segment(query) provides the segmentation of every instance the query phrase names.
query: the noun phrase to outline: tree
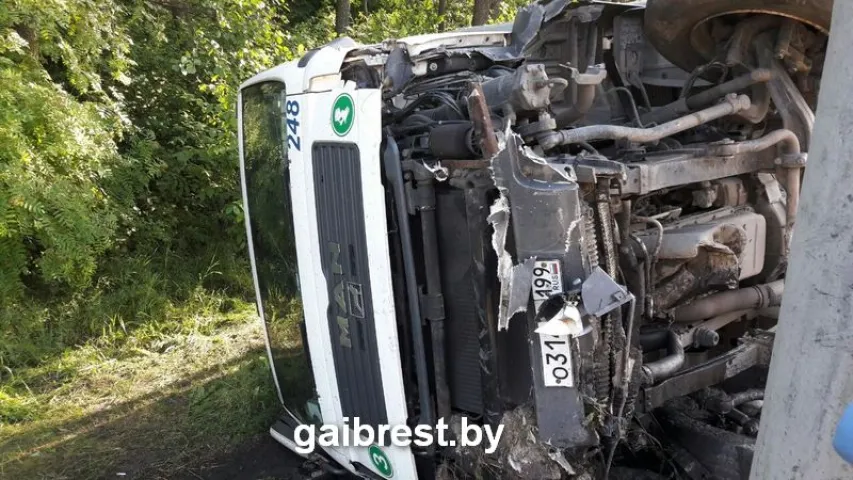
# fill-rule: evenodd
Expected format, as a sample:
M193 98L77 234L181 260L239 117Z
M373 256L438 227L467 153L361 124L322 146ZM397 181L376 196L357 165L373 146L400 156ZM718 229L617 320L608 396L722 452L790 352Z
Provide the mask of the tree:
M490 0L490 14L489 12L490 18L488 19L493 20L498 19L501 15L501 0Z
M351 4L350 0L336 0L335 30L337 34L342 35L347 32L350 24L351 8Z
M485 25L490 19L498 16L500 12L500 8L501 0L474 0L474 3L472 19L472 25Z
M491 0L474 0L474 3L472 19L472 25L484 25L488 20L490 12Z
M196 288L200 277L191 273L183 280L178 276L201 269L212 254L239 262L245 257L245 235L238 187L235 102L239 83L252 75L305 51L303 44L320 45L328 38L307 39L289 26L284 0L19 0L0 2L0 366L38 362L44 349L73 344L121 323L121 330L160 316L154 312L182 290ZM180 270L155 272L179 257L183 258ZM247 268L237 264L234 278L242 283ZM314 21L311 25L330 33L332 24Z

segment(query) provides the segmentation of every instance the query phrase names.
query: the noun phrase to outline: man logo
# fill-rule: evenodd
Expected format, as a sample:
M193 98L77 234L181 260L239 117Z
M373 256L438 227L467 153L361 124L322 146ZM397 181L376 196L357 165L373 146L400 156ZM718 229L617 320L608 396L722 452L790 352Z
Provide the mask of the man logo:
M349 295L349 311L352 316L358 318L364 318L365 314L364 310L363 289L361 284L353 282L348 282L347 288Z
M342 347L352 348L351 331L351 319L365 319L365 312L363 288L360 283L344 281L343 268L340 260L341 250L340 243L329 243L328 248L333 285L333 303L336 308L336 321L339 331L339 342Z

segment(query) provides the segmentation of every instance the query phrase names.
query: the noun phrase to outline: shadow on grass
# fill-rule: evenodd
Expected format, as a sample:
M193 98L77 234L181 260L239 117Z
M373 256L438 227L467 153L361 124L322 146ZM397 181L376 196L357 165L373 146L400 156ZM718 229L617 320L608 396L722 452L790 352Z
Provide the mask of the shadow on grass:
M302 462L299 458L268 440L266 433L280 411L264 348L254 348L240 356L195 372L191 375L128 400L81 415L71 412L64 417L61 412L45 420L4 427L4 438L0 438L0 477L20 479L149 478L304 478L295 471Z
M194 329L214 330L224 323L246 316L247 312L253 312L254 293L248 263L232 253L212 251L200 256L182 256L167 252L153 252L149 255L121 256L103 262L92 285L77 291L64 288L33 288L13 302L0 303L0 365L17 370L44 364L59 358L70 348L75 348L90 342L121 348L130 341L153 344L160 338ZM5 381L4 372L0 372L0 381Z

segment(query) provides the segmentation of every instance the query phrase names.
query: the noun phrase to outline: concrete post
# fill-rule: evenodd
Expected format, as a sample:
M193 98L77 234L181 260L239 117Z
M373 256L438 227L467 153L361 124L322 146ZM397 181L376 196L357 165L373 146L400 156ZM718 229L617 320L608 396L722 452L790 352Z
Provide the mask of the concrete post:
M853 401L853 52L853 0L835 0L832 27L820 94L816 121L787 276L787 282L774 349L757 447L751 473L753 480L800 479L853 479L853 468L842 460L833 449L832 442L836 426L847 404Z

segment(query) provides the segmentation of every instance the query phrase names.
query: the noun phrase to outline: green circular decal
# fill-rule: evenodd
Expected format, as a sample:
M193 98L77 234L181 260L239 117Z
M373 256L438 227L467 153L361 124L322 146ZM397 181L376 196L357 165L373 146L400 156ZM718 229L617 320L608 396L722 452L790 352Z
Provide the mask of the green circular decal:
M348 134L352 128L354 121L355 111L353 98L348 94L344 93L337 97L333 104L331 118L332 126L335 133L339 136L344 136Z
M376 445L369 446L368 452L372 463L379 473L388 478L393 477L393 469L390 461L386 454L382 450L381 448Z

